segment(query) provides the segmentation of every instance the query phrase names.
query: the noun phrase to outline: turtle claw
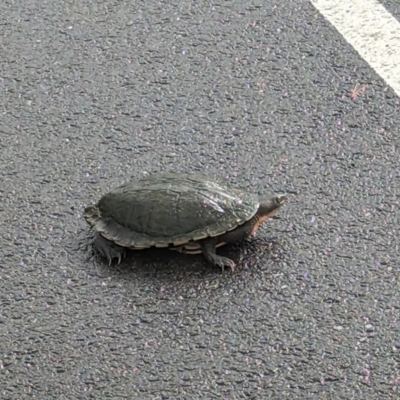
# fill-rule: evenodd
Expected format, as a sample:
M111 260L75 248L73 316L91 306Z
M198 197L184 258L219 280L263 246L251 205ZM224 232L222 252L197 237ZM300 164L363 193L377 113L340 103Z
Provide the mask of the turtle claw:
M111 266L113 259L116 258L118 260L117 265L120 265L121 261L125 256L125 252L123 253L114 253L114 251L111 255L110 252L106 257L109 261L109 266Z
M234 261L228 258L219 256L218 257L215 261L215 264L221 267L223 273L224 271L224 267L229 267L232 271L233 272L235 271L235 267L236 265Z
M221 267L223 273L225 267L229 267L232 271L233 272L235 271L235 267L236 265L234 261L228 258L216 255L217 254L213 254L212 257L212 262L216 265L220 267Z
M94 241L94 245L97 251L104 257L109 261L109 266L111 266L112 262L115 258L118 260L118 266L126 255L126 252L124 248L106 239L99 234Z
M126 257L126 253L124 249L121 247L115 250L117 250L117 255L112 258L118 258L118 264L116 265L120 265L121 261ZM111 259L109 263L111 266L112 259Z
M116 259L118 260L117 265L120 265L121 261L126 257L126 254L125 249L119 246L113 244L113 246L108 247L104 256L108 259L109 263L109 266L111 266L113 260Z
M230 259L216 254L215 238L209 238L202 241L201 244L202 252L205 258L211 263L220 267L224 273L224 266L231 268L232 272L235 270L235 265L236 265L234 261Z

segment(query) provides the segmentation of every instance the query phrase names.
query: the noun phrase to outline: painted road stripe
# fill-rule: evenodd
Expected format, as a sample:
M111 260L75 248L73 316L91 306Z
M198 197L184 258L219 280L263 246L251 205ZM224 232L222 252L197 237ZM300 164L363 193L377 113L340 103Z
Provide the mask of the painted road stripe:
M317 9L343 36L354 48L369 64L393 89L400 97L400 24L381 4L374 0L309 0Z

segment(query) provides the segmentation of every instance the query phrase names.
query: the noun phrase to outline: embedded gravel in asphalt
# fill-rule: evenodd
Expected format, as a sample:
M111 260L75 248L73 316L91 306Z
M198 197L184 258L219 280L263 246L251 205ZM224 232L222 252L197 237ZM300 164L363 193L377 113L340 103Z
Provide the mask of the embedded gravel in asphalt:
M46 2L4 0L0 5L1 42L0 75L1 110L0 127L0 219L2 223L0 281L0 399L267 399L390 399L400 395L400 302L399 233L400 169L399 140L400 100L307 1L181 2L80 1ZM222 273L198 256L186 256L167 251L131 252L120 266L111 265L90 250L90 231L82 216L84 207L97 201L102 194L132 177L160 171L209 172L255 192L288 192L289 200L276 217L261 228L256 238L219 250L238 262L237 271ZM356 83L368 86L354 100L349 96Z

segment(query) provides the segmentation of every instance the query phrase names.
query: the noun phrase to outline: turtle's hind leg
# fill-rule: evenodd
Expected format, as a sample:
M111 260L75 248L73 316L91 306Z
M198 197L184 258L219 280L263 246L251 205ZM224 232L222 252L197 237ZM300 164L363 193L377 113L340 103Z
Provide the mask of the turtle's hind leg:
M94 246L99 253L109 261L110 266L114 258L118 258L118 265L120 264L121 260L125 257L126 253L124 248L105 238L99 234L97 234L93 242Z
M216 240L213 238L208 238L201 241L201 246L202 252L207 261L222 268L223 272L225 266L230 267L234 272L235 266L234 261L228 258L220 256L216 254Z

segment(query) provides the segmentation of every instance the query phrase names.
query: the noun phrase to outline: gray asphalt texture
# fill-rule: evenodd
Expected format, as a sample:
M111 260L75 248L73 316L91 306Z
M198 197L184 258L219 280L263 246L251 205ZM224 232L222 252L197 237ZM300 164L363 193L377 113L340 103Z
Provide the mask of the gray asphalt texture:
M398 1L394 0L380 0L379 3L395 18L400 22L400 5Z
M307 1L174 2L10 1L0 2L1 47L0 70L0 156L1 174L0 197L1 244L0 287L0 399L388 399L400 397L400 316L399 220L400 180L399 98ZM131 252L120 266L111 265L90 250L91 232L82 217L84 207L97 201L101 195L132 177L158 171L210 172L257 193L287 191L289 203L250 240L221 249L220 253L235 259L238 271L222 273L198 256L186 256L167 251ZM354 100L349 96L356 83L368 85Z

